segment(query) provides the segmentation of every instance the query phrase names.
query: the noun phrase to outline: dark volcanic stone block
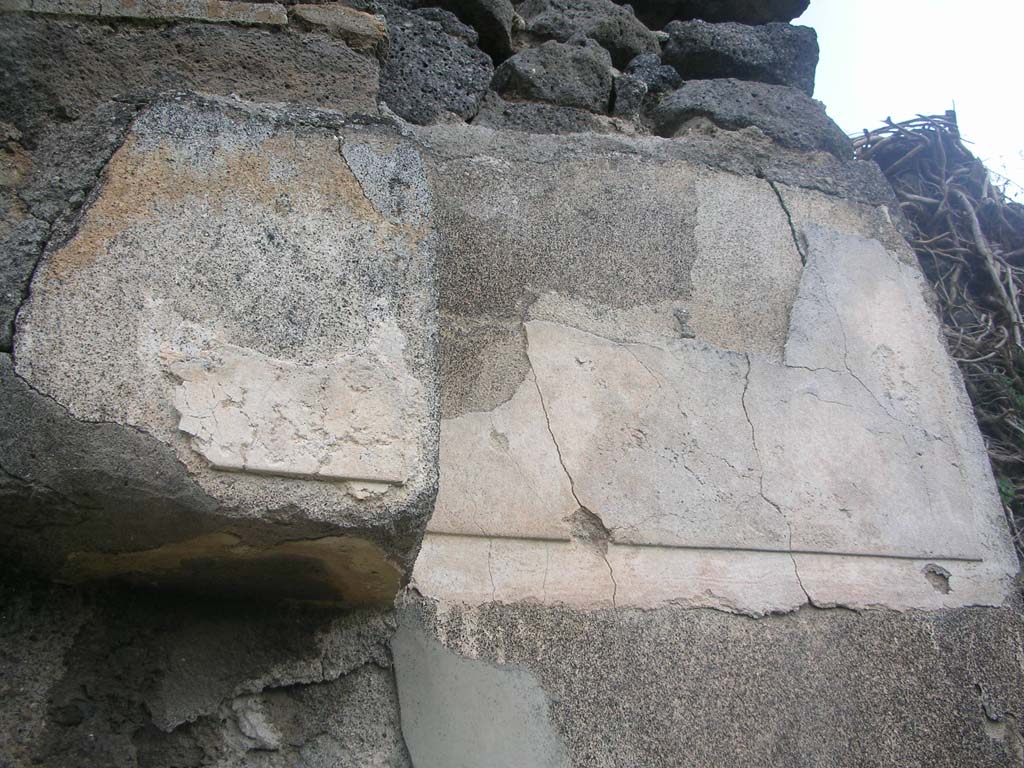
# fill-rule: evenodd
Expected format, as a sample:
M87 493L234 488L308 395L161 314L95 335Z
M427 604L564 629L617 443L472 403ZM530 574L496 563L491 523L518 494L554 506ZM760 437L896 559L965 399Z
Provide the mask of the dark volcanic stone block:
M673 21L664 30L671 36L665 46L663 58L666 64L672 65L684 79L734 78L795 87L812 96L814 87L814 76L819 54L815 30L808 27L777 23L754 26L728 22L716 24L699 21Z
M496 69L492 83L493 89L506 98L537 101L598 112L607 112L612 85L611 61L607 52L590 39L583 44L547 42L537 47L524 50L509 59Z
M632 6L638 18L652 29L661 29L672 20L700 19L711 22L724 22L731 21L749 24L762 24L770 22L788 22L800 16L808 7L810 0L634 0L628 4Z
M732 129L756 127L781 145L793 149L826 151L840 158L852 158L852 146L848 138L826 114L823 105L795 88L731 79L687 81L682 87L665 97L653 113L656 132L664 137L673 136L693 117L706 117L721 128Z
M472 125L492 128L542 134L593 133L613 133L617 130L609 119L583 109L542 103L506 101L492 91L485 98Z
M681 85L682 79L674 68L662 63L661 58L656 54L643 54L630 61L626 68L625 72L643 82L647 87L647 93L655 94L673 90Z
M222 95L233 94L250 101L283 102L366 114L377 112L376 100L380 69L375 57L355 52L342 41L324 33L199 23L108 24L98 21L4 14L0 22L0 113L32 142L54 118L61 121L78 119L114 97L148 97L160 91L193 90Z
M596 41L609 51L616 66L621 68L635 56L645 53L656 53L660 50L657 37L626 9L609 0L526 0L517 9L526 23L526 30L530 36L564 42L577 34L582 34Z
M437 6L454 14L463 22L473 27L479 36L479 46L496 61L500 62L513 53L512 42L513 22L516 12L510 0L420 0L417 4L421 7Z
M412 11L390 6L386 11L391 42L381 81L381 99L396 113L410 122L426 125L448 112L467 119L475 114L492 75L493 65L489 57L476 46L477 32L463 24L451 13L435 8Z

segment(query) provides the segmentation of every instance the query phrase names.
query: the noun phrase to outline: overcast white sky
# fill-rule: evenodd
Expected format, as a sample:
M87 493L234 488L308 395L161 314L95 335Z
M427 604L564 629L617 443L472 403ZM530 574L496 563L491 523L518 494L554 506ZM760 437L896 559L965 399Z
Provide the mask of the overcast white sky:
M898 121L921 114L941 113L955 105L962 135L974 143L972 150L992 168L1024 186L1024 88L1020 87L1024 66L1024 0L811 0L809 10L795 22L816 28L822 55L817 70L815 97L825 103L832 118L848 133L878 127L887 115Z

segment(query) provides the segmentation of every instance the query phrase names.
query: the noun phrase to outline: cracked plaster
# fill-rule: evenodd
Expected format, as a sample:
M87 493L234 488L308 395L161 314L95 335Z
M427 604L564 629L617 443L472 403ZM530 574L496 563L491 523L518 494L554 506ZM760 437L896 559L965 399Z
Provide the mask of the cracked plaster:
M693 339L626 341L631 328L621 326L614 340L558 322L526 320L527 350L533 373L513 398L525 399L535 386L534 414L539 407L554 452L535 467L547 484L563 476L570 495L558 509L539 505L507 529L501 506L475 506L473 529L449 526L427 536L413 579L424 595L470 603L529 599L582 607L708 606L757 615L812 604L822 606L924 608L1003 603L1016 567L984 456L957 374L938 338L937 322L925 303L919 274L876 241L808 224L789 245L804 243L807 261L793 305L782 361L756 351L732 352ZM442 461L441 498L456 504L461 494L489 485L486 472L470 477ZM596 518L609 534L599 549L572 535L568 510L573 504ZM441 441L468 438L466 423L457 438L448 420ZM927 577L938 569L952 576L942 589ZM525 452L510 456L516 464L528 460ZM478 566L474 551L488 553Z

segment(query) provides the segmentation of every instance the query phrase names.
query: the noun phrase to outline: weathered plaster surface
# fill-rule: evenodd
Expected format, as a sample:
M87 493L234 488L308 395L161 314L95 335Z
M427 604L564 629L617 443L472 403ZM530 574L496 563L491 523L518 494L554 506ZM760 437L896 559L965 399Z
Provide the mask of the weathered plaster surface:
M342 155L339 140L325 131L275 132L268 123L200 112L197 126L179 126L189 112L163 109L144 117L108 167L102 187L71 241L45 258L19 320L16 353L18 373L68 407L75 417L135 425L171 444L208 492L256 509L270 503L251 474L219 474L206 466L299 478L351 479L395 486L425 477L432 405L424 382L430 375L420 339L430 299L430 277L424 270L426 232L421 209L410 217L380 202L381 179L369 177L366 188ZM296 483L276 486L276 504L289 497L327 515L328 499L348 490L361 497L365 489ZM398 178L385 159L374 169L371 156L388 157L387 143L360 148L364 171ZM204 138L205 119L215 139ZM403 183L416 184L409 169Z
M767 182L725 174L715 174L697 186L698 204L694 231L697 255L691 274L694 289L688 307L692 329L700 339L725 349L749 351L779 360L788 333L788 313L801 278L801 262L785 212L774 200L774 192Z
M458 655L462 664L487 665L493 678L524 678L547 699L546 715L574 765L589 768L632 768L639 766L786 768L793 766L903 766L1008 768L1020 765L1024 740L1020 729L1022 626L1018 608L961 608L938 611L823 611L810 608L754 619L669 604L656 610L608 609L575 610L564 606L492 602L476 606L411 597L399 608L399 625L412 624L438 654ZM456 712L472 707L474 725L489 718L502 728L503 701L474 696L474 686L453 676L442 700ZM453 728L450 740L469 751L488 736L485 728ZM402 659L395 655L401 708L422 693L402 677Z
M188 97L160 102L143 111L112 158L73 233L52 245L41 261L17 321L14 359L17 376L79 421L121 425L166 446L207 498L175 531L155 511L147 527L148 502L130 481L109 509L81 514L133 532L127 546L107 547L112 535L85 538L70 549L78 559L66 574L167 572L167 562L152 553L166 546L178 552L181 578L218 556L229 564L287 562L294 578L298 561L317 564L309 573L314 591L370 596L374 602L389 599L407 572L435 492L437 451L436 297L426 184L420 155L385 128L350 126L330 113L293 113ZM319 545L352 534L368 554L339 567L345 548ZM301 551L251 549L252 544L279 544L282 539L321 541ZM206 535L241 538L241 548L198 545ZM69 466L46 472L62 488ZM217 523L196 523L213 506ZM90 489L89 481L72 483L74 494Z
M433 531L469 535L492 532L498 519L504 535L546 538L567 538L569 533L568 517L578 508L568 477L562 469L557 449L548 428L534 375L530 373L509 401L489 412L470 412L443 422L440 491L430 525Z
M472 412L442 422L441 500L413 578L424 595L468 603L530 601L586 607L711 606L754 615L792 609L809 602L819 606L918 608L1003 604L1017 568L984 450L955 366L946 353L916 265L908 263L884 211L766 185L741 224L732 224L718 199L715 216L697 214L696 232L712 227L692 266L692 292L675 305L661 305L665 314L691 308L673 334L646 310L587 311L588 301L546 292L531 306L524 324L529 372L511 400L492 411ZM716 270L727 276L732 266L750 287L764 277L763 309L734 305L735 290L714 291ZM572 526L578 509L598 519L599 535L580 535ZM708 248L721 242L734 244L738 267ZM763 317L763 335L730 333L754 324ZM532 435L530 450L503 435ZM785 333L771 330L776 317L785 319ZM891 252L866 233L896 244ZM754 230L778 233L760 242ZM528 501L502 505L517 494Z

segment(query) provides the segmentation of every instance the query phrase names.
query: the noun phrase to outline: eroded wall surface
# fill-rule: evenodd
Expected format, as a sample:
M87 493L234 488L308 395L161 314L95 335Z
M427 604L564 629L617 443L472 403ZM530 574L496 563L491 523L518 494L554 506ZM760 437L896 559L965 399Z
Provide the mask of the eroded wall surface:
M439 497L413 581L423 595L472 602L532 600L585 607L612 605L649 608L670 603L765 614L810 603L821 606L919 608L1003 603L1017 568L984 452L956 367L946 353L922 278L884 203L842 201L792 185L705 168L657 144L555 139L517 143L486 136L433 167L434 177L474 191L468 196L444 195L438 224L444 251L441 327L454 357L444 385ZM429 138L445 152L450 138L436 128ZM478 169L496 166L485 180Z
M887 184L874 165L852 161L849 143L811 96L817 47L813 31L787 24L806 3L680 2L618 6L609 0L323 3L12 1L0 3L0 204L0 555L0 766L416 766L1011 766L1024 764L1024 643L1017 562L980 435Z

